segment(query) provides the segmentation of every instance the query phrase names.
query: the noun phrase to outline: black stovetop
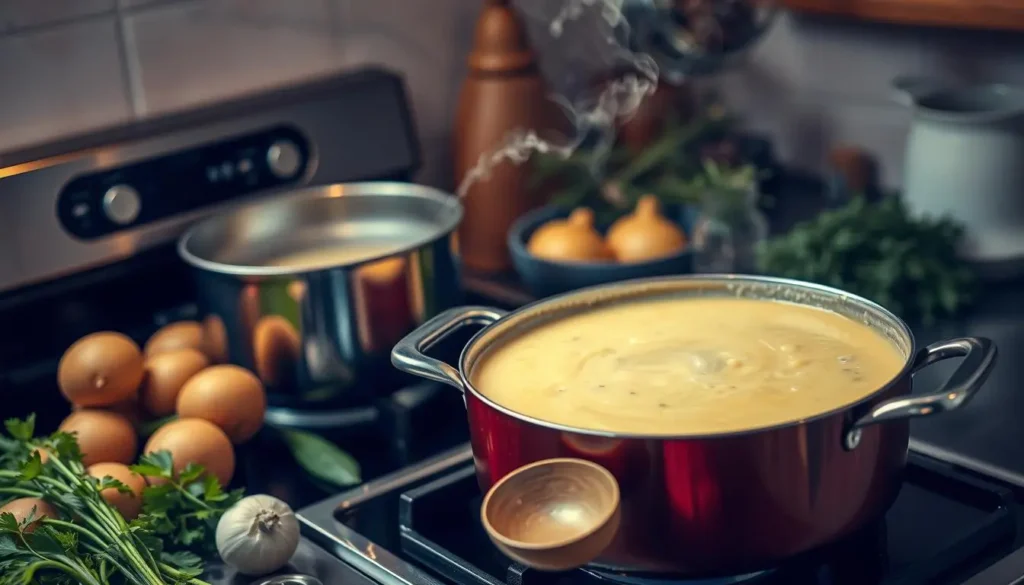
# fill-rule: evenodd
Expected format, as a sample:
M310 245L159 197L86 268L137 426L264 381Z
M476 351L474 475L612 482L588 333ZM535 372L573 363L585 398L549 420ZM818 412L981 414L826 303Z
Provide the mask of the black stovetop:
M1024 516L1007 488L912 451L901 494L882 520L832 546L755 575L682 580L675 578L654 579L577 570L564 573L541 573L517 564L502 555L489 541L478 519L481 494L475 479L471 451L465 446L299 511L305 535L384 585L437 585L444 582L465 585L597 585L610 582L622 585L737 585L948 585L964 583L1024 544ZM1008 585L1015 581L983 581L989 585Z
M366 576L386 585L497 584L594 585L602 578L581 573L542 575L511 564L491 547L475 518L480 495L470 475L471 456L465 448L400 470L337 497L296 470L280 443L266 433L240 454L239 474L252 492L275 493L297 506L328 498L302 510L306 534L326 548L302 545L310 557L293 568L322 577L323 584L370 585ZM919 583L993 585L1024 583L1024 532L1016 505L1003 503L1008 494L1001 486L918 453L911 456L910 479L885 521L828 551L784 567L750 584L843 585L855 576L857 585L914 585ZM80 335L102 328L119 329L141 341L167 321L195 317L190 279L169 248L17 294L0 295L0 321L7 326L0 338L0 392L5 416L39 412L41 427L54 427L67 412L53 382L53 371L62 351ZM1018 384L1024 315L1017 300L1024 294L1024 282L992 287L969 315L929 329L914 328L922 342L966 333L994 337L1002 355L996 371L976 400L964 410L914 422L913 447L1024 487L1023 425L1017 424ZM385 402L378 406L381 417L362 429L350 429L332 439L359 458L367 479L396 470L458 441L465 432L465 416L458 395L450 390L411 416ZM916 379L918 391L929 391L949 371L939 365ZM809 217L816 207L800 203L811 197L796 193L779 201ZM225 573L210 575L211 582L236 585L255 581ZM416 427L404 440L396 430L404 424ZM341 502L349 502L349 513L336 517L335 510ZM504 297L480 290L488 299L470 299L490 303ZM442 512L424 512L425 502ZM450 431L440 442L426 440ZM519 304L524 299L512 297L506 304Z

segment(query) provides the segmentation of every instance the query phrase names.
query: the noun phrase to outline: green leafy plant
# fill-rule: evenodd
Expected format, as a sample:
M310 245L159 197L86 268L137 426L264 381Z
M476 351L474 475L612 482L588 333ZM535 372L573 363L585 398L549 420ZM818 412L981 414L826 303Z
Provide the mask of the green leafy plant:
M759 251L759 264L762 271L769 274L814 282L839 288L873 300L905 318L930 323L938 317L955 313L971 301L975 281L973 273L958 257L957 252L963 233L961 226L948 218L916 219L909 216L899 198L891 196L873 204L862 197L856 197L843 207L823 213L814 220L798 225L790 232L767 241Z
M315 434L289 429L280 429L281 435L298 464L314 478L328 483L335 487L347 487L361 483L361 471L358 462L349 455L328 441Z
M179 530L182 515L202 519L205 528L216 524L215 517L237 494L225 495L200 478L204 470L192 465L176 478L172 478L170 455L162 452L145 458L136 469L152 477L168 479L168 487L148 488L143 494L145 514L129 524L100 494L108 488L128 493L131 488L110 477L97 479L87 475L75 436L60 431L47 437L34 437L35 421L32 415L26 420L11 419L4 423L8 435L1 445L3 466L0 470L0 503L25 496L42 499L58 511L60 518L43 517L35 509L21 521L10 513L0 514L0 584L81 583L88 585L111 585L121 582L135 585L202 584L200 558L187 550L207 536L196 528ZM176 526L174 530L163 530L168 524ZM200 496L193 493L201 488L205 492ZM39 453L46 453L45 463Z
M552 204L567 208L586 206L594 210L599 223L606 222L633 208L640 197L652 193L665 205L699 205L709 189L727 195L734 191L748 193L758 178L754 167L731 160L734 153L720 154L717 147L730 144L729 131L734 122L720 106L710 106L700 115L686 122L674 117L669 118L660 137L638 153L631 152L627 147L620 145L612 149L606 158L596 161L595 152L583 146L568 157L551 154L537 156L534 164L536 184L557 186L552 198Z
M159 546L161 551L176 555L195 554L199 558L216 554L215 532L218 519L243 496L244 490L224 491L214 476L205 475L203 467L190 463L178 474L174 475L172 456L166 450L141 456L138 465L130 467L133 471L147 478L160 480L143 489L143 514L131 522L131 527L141 533L154 536L158 539L149 543L150 548Z

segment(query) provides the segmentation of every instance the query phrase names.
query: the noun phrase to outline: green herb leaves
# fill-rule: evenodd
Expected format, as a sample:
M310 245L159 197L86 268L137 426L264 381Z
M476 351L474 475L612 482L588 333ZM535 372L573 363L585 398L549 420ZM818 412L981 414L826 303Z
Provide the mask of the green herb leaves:
M6 430L10 437L16 441L26 442L31 440L34 436L35 422L35 414L33 413L24 420L14 419L7 419L4 424Z
M663 124L659 136L639 152L634 152L627 144L618 145L604 156L603 151L583 146L567 158L557 154L537 155L532 160L535 188L550 186L558 189L553 193L551 204L565 208L588 206L594 211L598 224L608 223L636 205L639 198L647 194L655 194L663 204L678 205L699 204L707 188L735 188L744 194L752 188L757 177L754 168L743 166L740 161L726 161L722 164L711 163L704 149L722 142L735 122L716 104L712 104L690 120L671 113Z
M98 551L90 551L80 546L77 532L49 525L36 526L38 519L31 515L20 522L10 513L0 514L0 584L26 584L43 583L105 585L109 582L103 572L107 555Z
M131 470L154 481L143 490L143 514L131 523L132 528L157 536L163 545L160 551L174 554L189 553L206 557L216 553L215 534L217 522L222 514L242 497L242 490L224 492L214 476L207 475L201 466L189 464L178 475L174 474L171 454L167 451L145 454Z
M169 479L173 477L173 461L170 452L166 451L160 451L162 452L146 454L140 457L138 464L131 467L133 471L145 477L164 478Z
M111 477L97 478L87 475L74 435L59 432L47 437L34 438L34 417L23 420L8 420L4 426L7 431L0 460L0 504L20 498L36 498L45 502L45 516L35 507L26 512L24 500L15 513L0 513L0 585L61 584L111 585L125 583L136 585L205 584L198 578L202 569L199 555L211 551L216 523L222 513L242 496L239 492L225 493L213 478L208 478L201 467L190 465L175 477L170 453L145 455L134 469L155 483L142 492L144 514L130 524L103 498L102 491L112 489L129 494L132 488Z
M288 446L294 458L305 471L314 477L338 487L346 487L360 483L360 467L357 461L328 441L314 434L288 429L280 429L281 435Z
M799 225L789 233L766 242L759 254L759 263L764 273L829 285L871 299L907 319L929 323L941 316L955 313L970 301L974 286L974 275L956 254L963 232L958 224L948 219L911 219L897 196L889 196L876 204L858 196L842 208L823 213L813 221Z

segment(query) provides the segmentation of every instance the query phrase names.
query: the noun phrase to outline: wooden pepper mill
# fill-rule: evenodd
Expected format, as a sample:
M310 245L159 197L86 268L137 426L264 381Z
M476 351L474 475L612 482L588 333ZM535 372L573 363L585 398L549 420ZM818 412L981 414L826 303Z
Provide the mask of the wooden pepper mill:
M469 72L461 88L453 135L455 179L458 184L477 165L482 156L488 157L504 145L511 132L519 130L545 130L551 127L557 110L547 96L547 88L540 74L535 55L529 46L524 26L508 0L487 0L477 23L473 48L468 59ZM505 240L512 222L522 214L545 203L546 196L543 191L531 188L529 165L504 161L492 169L488 176L475 182L464 195L464 217L458 232L458 252L465 267L482 272L501 272L512 267Z

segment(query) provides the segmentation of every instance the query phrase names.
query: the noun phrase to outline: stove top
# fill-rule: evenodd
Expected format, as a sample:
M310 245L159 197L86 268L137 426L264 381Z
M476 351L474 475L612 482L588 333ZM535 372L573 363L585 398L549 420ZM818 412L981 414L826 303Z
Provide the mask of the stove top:
M209 563L202 579L212 585L332 585L336 584L353 585L374 585L373 581L350 566L307 540L302 539L288 566L273 574L261 577L254 577L238 574L231 568L215 563Z
M902 492L883 519L825 550L794 559L774 569L755 574L691 580L605 573L584 569L561 573L541 573L508 560L490 543L479 521L481 495L475 477L471 452L468 444L298 511L304 535L382 585L441 585L449 582L464 585L783 585L953 585L974 578L1024 544L1024 516L1007 488L912 451ZM988 585L1009 585L1017 580L984 581Z

